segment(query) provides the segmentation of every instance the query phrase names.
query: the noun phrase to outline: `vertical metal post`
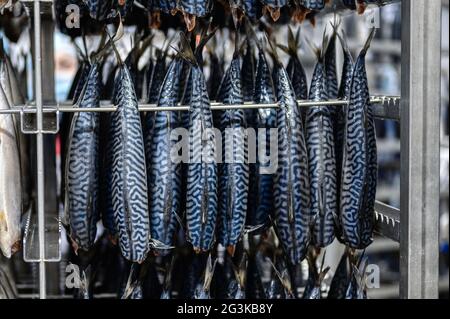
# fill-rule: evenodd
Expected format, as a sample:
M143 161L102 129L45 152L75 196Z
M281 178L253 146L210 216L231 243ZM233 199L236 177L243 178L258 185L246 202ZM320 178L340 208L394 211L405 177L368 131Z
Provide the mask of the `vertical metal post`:
M45 185L44 178L44 163L43 159L44 149L44 137L42 132L43 126L43 115L42 108L43 104L42 93L42 74L41 65L42 61L41 56L41 31L40 0L34 0L34 53L35 87L34 94L37 111L37 130L38 132L36 136L37 162L37 198L38 226L39 248L39 295L41 299L46 299L46 276L45 253L45 210L44 189Z
M438 243L439 221L439 151L440 143L439 134L440 118L441 26L441 0L403 0L402 5L402 51L401 160L401 202L400 269L401 273L400 290L400 298L438 298L438 272L439 252Z

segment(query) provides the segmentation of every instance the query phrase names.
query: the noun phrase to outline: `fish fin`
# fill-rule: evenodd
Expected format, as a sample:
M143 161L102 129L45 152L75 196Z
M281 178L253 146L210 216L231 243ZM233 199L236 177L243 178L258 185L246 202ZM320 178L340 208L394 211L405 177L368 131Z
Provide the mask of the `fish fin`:
M79 273L80 279L80 285L78 291L78 296L82 297L84 299L89 299L90 297L89 288L90 290L90 279L92 271L92 267L90 265L83 270L82 269L80 275Z
M161 250L168 250L173 249L176 247L168 245L167 245L158 240L151 238L149 240L149 244L152 249Z
M121 299L128 299L139 285L139 281L136 278L138 277L138 273L140 269L140 265L136 263L132 263L130 271L124 291L121 297Z
M269 35L266 32L266 39L269 45L270 49L269 53L272 57L274 61L274 65L275 64L281 65L281 61L277 52L277 45L275 41L270 39Z
M244 230L244 234L246 235L256 231L265 226L265 224L258 224L260 225L250 226L245 226Z
M289 25L288 30L288 49L291 56L293 56L297 54L298 45L297 38L294 34L291 27ZM298 38L299 36L300 31L298 31ZM300 28L298 29L300 30Z
M328 265L326 268L321 271L318 277L318 281L317 284L320 285L321 285L326 276L330 269L330 268Z
M233 262L230 262L231 265L236 279L238 282L241 288L245 289L246 285L246 273L248 262L248 257L246 253L244 253L237 267Z
M271 265L277 277L280 281L285 290L292 296L293 294L292 290L292 286L290 278L288 273L286 270L286 269L280 273L280 272L276 267L272 261L268 257L269 262Z
M322 50L318 47L308 38L305 39L308 46L316 57L318 60L322 59Z
M105 32L109 38L109 40L105 47L110 46L112 46L114 52L119 65L123 65L124 64L117 49L115 42L119 41L123 36L124 34L122 19L120 19L118 28L114 37L111 36L105 26ZM120 17L120 12L119 15Z
M376 32L376 28L372 28L370 33L362 50L360 54L361 55L365 55L370 47L371 43L375 36Z
M194 66L197 66L198 64L193 51L189 42L184 33L180 32L180 38L179 49L172 47L175 51L177 51L178 55L187 62Z
M209 254L206 265L205 273L204 278L204 283L203 288L205 291L209 291L212 280L217 262L217 259L215 259L213 263L212 259L212 255L210 254Z

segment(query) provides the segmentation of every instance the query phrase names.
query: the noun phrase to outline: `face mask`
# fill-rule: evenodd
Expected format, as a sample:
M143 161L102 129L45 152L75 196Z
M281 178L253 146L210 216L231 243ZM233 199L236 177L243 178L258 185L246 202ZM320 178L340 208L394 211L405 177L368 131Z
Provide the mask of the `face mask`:
M73 80L73 76L69 73L68 72L60 73L57 72L55 76L55 90L56 100L59 101L65 101L69 92Z

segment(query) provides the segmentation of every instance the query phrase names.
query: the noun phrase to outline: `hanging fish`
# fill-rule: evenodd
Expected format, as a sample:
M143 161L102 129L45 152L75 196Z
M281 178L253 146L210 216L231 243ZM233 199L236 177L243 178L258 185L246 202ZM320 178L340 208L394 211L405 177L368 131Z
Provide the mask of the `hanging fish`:
M337 99L339 90L339 86L337 73L336 62L336 43L338 23L335 21L333 25L333 33L330 38L325 52L324 60L325 68L326 84L328 99Z
M170 247L173 243L178 221L181 213L180 209L181 201L181 163L177 163L173 162L171 153L177 141L171 139L171 134L174 129L178 128L181 122L179 112L156 112L154 115L149 112L146 117L147 121L152 120L154 123L149 123L150 129L145 137L146 157L148 176L148 187L151 239L157 249L163 249L165 246ZM180 76L182 60L177 57L171 62L162 85L161 91L157 105L161 107L176 106L178 100ZM166 255L168 250L157 250L158 254Z
M325 247L331 244L335 238L334 231L334 222L337 211L336 164L332 112L329 107L316 106L308 109L306 121L307 143L309 157L309 161L311 205L311 214L313 218L312 244L316 247ZM324 35L324 42L322 52L316 48L316 54L318 60L314 72L309 95L309 99L313 101L328 101L326 74L324 62L325 54L328 41Z
M156 61L152 69L152 74L151 78L148 83L148 103L153 104L157 103L158 101L162 83L164 81L164 77L166 73L166 64L167 48L165 51L156 49Z
M337 107L335 115L334 126L335 145L336 163L337 187L338 192L337 199L338 200L337 204L340 208L341 192L341 182L343 159L344 138L345 134L346 124L347 104L342 107ZM343 64L341 82L338 93L338 99L343 100L349 100L350 94L354 63L352 55L347 45L344 34L340 35L337 32L343 51ZM335 223L335 233L339 241L343 242L342 233L342 228L338 219Z
M289 26L288 31L288 46L279 45L280 48L290 56L290 58L286 70L293 86L296 97L299 100L306 100L308 97L308 87L306 74L302 64L299 57L298 53L300 41L300 27L295 36L291 28Z
M80 250L88 252L92 248L96 235L96 224L100 217L98 204L99 180L99 113L95 112L78 112L73 115L71 126L68 137L68 142L65 178L66 182L65 195L65 213L70 229L70 236L76 254ZM100 92L99 63L93 63L89 73L86 84L81 95L78 106L79 108L92 107L100 107Z
M347 106L346 126L344 140L342 177L341 182L340 219L345 243L350 247L356 249L364 249L373 242L372 235L374 227L374 208L377 180L377 153L375 129L373 114L370 105L370 100L365 63L365 57L375 34L375 29L372 29L367 42L356 60L352 78L349 102Z
M244 11L247 17L251 18L252 19L259 19L262 13L262 11L261 4L259 0L242 0L243 2Z
M194 299L211 299L210 290L211 283L214 273L217 262L216 258L213 263L211 255L211 253L208 257L206 264L206 267L201 280L197 285L197 286L194 293Z
M207 84L208 88L208 93L211 100L216 100L220 84L224 73L223 66L222 62L214 51L214 50L208 47L209 61L210 76L209 76Z
M339 263L332 280L328 294L327 299L345 299L346 293L350 282L349 261L349 256L347 250L343 255Z
M245 293L246 289L247 273L247 265L248 263L246 254L244 254L241 259L237 267L231 262L232 267L234 276L234 279L230 283L228 289L228 299L246 299L246 295Z
M141 36L137 35L134 40L136 44L135 45L128 55L124 63L126 64L129 70L133 80L133 82L138 98L142 97L143 86L144 80L146 74L145 69L139 70L139 62L141 58L146 51L149 46L150 46L153 39L153 35L150 35L143 39Z
M256 72L254 52L251 44L249 40L247 42L246 53L243 58L242 67L241 74L242 72L242 85L243 97L245 102L250 102L253 100L255 88L255 76Z
M280 263L281 271L279 271L269 258L269 261L273 269L275 275L274 275L266 292L267 298L270 299L295 299L291 283L291 279L289 275L288 270L284 263Z
M351 274L351 279L345 294L345 299L357 299L361 300L368 299L367 294L367 274L366 272L368 264L368 259L361 256L359 262L351 265L352 269Z
M274 203L274 212L276 227L283 249L287 256L288 261L293 265L300 263L305 258L310 236L310 188L308 172L308 152L305 139L301 115L297 105L293 88L286 71L277 57L274 50L276 60L277 90L279 107L277 111L278 143L278 167L274 179L274 189L273 193Z
M207 131L213 128L212 114L206 86L206 82L202 70L197 61L191 49L187 40L184 35L181 37L182 49L181 54L183 58L191 64L192 88L189 116L189 145L190 157L187 169L187 183L186 212L188 239L191 243L195 252L208 251L211 247L213 243L218 205L218 197L217 193L218 181L217 162L215 158L216 146L215 137Z
M131 76L127 68L120 59L120 55L116 52L119 63L119 70L116 80L113 102L118 106L111 118L112 160L112 202L114 213L115 227L118 231L120 248L123 256L128 260L135 263L141 263L146 259L149 249L150 227L149 223L147 177L145 161L145 151L137 98L133 85Z
M0 117L0 209L0 248L4 256L9 258L20 249L21 244L21 219L23 202L22 181L21 176L19 139L13 115L9 114L1 114ZM5 93L0 84L0 110L11 109ZM0 76L4 75L5 70L0 70Z
M30 155L30 139L28 135L21 133L20 123L20 119L18 115L15 115L14 118L19 146L21 163L20 164L22 179L22 189L23 193L22 198L24 212L28 210L31 204L31 196L33 185L32 186ZM25 99L21 92L18 80L16 76L16 73L9 56L4 52L2 40L0 38L0 63L2 64L1 69L1 84L10 106L20 106L25 105Z
M323 269L323 264L319 273L317 273L317 269L310 264L310 270L311 274L309 278L308 284L304 292L303 299L322 299L322 294L321 289L323 281L325 278L330 268L330 267Z
M288 2L287 0L261 0L261 1L263 5L263 10L267 10L269 13L274 22L275 22L280 18L281 12L281 8L285 6L287 6Z
M249 173L248 158L248 143L245 133L246 126L245 114L242 109L220 111L220 126L222 129L222 134L226 139L223 145L222 163L219 166L219 199L218 222L218 239L219 243L226 247L229 254L233 257L235 250L235 246L243 234L247 209ZM233 59L225 77L226 80L221 89L225 92L220 94L223 98L224 105L238 105L243 103L240 67L240 57L239 48L236 49Z
M270 165L273 164L266 161L270 156L270 147L271 129L276 129L276 109L260 109L254 112L254 120L251 122L256 122L252 127L256 129L264 129L266 148L263 154L267 157L263 160L260 155L259 142L256 143L256 163L250 165L250 174L249 199L246 226L255 227L269 224L269 217L273 210L273 177L270 170ZM256 71L256 78L253 102L259 104L271 104L276 102L273 84L269 66L266 59L262 46L258 46L258 59ZM259 132L256 137L258 141Z

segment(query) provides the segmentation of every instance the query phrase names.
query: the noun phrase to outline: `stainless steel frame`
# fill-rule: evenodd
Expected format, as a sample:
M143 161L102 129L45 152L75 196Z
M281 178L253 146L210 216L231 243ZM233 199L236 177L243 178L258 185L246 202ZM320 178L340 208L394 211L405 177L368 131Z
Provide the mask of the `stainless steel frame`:
M401 298L438 298L438 247L439 191L440 104L441 0L402 0L402 81L401 100L397 97L372 97L374 111L379 118L399 120L401 124L401 205L400 210L378 202L376 206L377 232L400 243L400 263L401 269L400 294ZM44 139L43 120L44 114L54 112L104 111L113 112L116 106L104 105L99 109L80 109L71 105L44 106L42 89L41 28L41 1L47 9L52 0L27 0L26 4L33 9L34 27L35 103L30 108L23 106L0 112L0 116L5 113L36 113L37 121L36 139L37 143L37 184L40 284L40 298L46 298L47 288L46 273L45 210ZM277 104L264 105L246 104L232 107L212 102L212 109L251 108L277 107ZM333 101L323 102L299 101L299 106L306 107L316 105L343 105L346 101ZM140 105L140 111L162 111L166 110L152 105ZM189 106L176 106L167 110L187 111Z
M439 191L440 113L441 63L441 20L442 0L409 0L402 2L402 81L401 96L401 174L400 263L401 274L400 293L402 298L438 298L439 232Z

